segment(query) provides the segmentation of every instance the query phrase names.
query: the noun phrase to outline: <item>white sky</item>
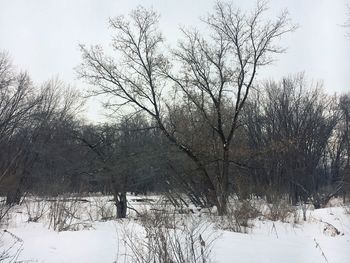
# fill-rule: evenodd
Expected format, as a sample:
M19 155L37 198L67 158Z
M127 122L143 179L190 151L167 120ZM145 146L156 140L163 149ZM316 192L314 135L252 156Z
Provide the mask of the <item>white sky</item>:
M199 17L205 15L212 10L215 0L95 0L0 0L0 50L7 50L18 67L29 72L34 82L39 83L57 75L63 80L80 88L87 86L77 79L74 69L81 61L78 44L101 44L108 47L111 34L108 28L107 21L109 17L127 13L139 4L153 8L161 14L161 27L166 38L170 44L175 44L180 34L178 30L180 25L189 26L199 26ZM293 21L300 26L298 30L287 37L283 43L288 47L287 53L279 56L277 61L262 72L258 78L271 78L278 79L283 76L304 71L311 81L322 80L326 91L330 93L350 91L350 39L345 37L346 29L341 26L347 20L346 16L347 12L346 7L350 0L270 0L271 16L276 16L280 10L287 8ZM252 7L256 0L235 0L234 4L243 8ZM94 102L94 106L89 108L89 118L99 119Z

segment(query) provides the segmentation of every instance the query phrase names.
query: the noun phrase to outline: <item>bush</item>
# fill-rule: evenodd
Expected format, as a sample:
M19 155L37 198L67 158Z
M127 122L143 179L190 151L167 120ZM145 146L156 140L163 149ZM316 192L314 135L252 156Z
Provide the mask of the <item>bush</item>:
M177 263L207 263L211 262L210 256L212 244L215 239L209 229L209 225L201 221L200 217L192 216L181 216L174 213L172 214L155 211L144 213L139 220L144 231L142 234L128 229L124 229L124 241L127 249L131 252L126 254L126 261L131 262L146 263L150 262L157 263L166 263L170 262Z
M241 201L237 201L234 206L229 206L227 214L219 218L221 219L217 221L217 226L221 229L236 232L247 233L247 228L253 227L250 221L258 217L260 214L259 210L254 206L250 200L245 200Z
M71 230L75 231L86 228L90 228L92 226L82 220L79 215L79 206L80 208L79 198L74 197L74 198L61 197L57 197L56 199L51 201L49 207L48 211L49 223L49 227L57 231L66 231Z
M265 217L270 220L274 221L278 221L279 220L283 222L287 222L289 218L295 218L297 215L297 211L296 207L291 206L285 199L281 198L280 199L276 199L273 203L266 204L268 209L266 214L265 212Z
M115 207L114 203L110 202L108 199L99 197L95 197L92 202L91 202L87 212L90 219L92 221L98 220L105 221L115 218L116 214Z
M26 210L28 217L28 222L37 222L44 216L48 209L48 202L47 204L46 200L33 198L30 199L26 198L24 202L26 209Z

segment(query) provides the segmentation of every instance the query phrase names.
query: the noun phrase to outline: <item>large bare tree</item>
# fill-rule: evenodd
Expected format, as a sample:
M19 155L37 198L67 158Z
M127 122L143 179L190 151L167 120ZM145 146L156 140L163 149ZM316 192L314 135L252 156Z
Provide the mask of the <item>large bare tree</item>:
M26 153L27 149L27 143L28 139L25 135L25 129L30 123L29 119L34 110L37 106L40 100L34 94L33 88L29 76L25 72L17 73L11 61L11 60L6 52L0 52L0 146L2 150L0 157L0 191L7 193L7 203L11 204L18 201L16 187L20 182L22 177L17 174L24 174L29 157Z
M293 205L300 201L310 201L317 207L324 204L341 190L342 184L340 177L329 172L335 166L339 157L333 156L339 154L337 149L327 149L331 146L337 148L339 143L334 135L340 117L337 111L337 104L335 98L328 96L323 92L320 84L313 86L308 85L304 74L284 78L280 83L272 81L266 83L263 92L259 92L259 99L251 100L245 109L246 115L246 125L251 151L254 155L250 165L256 169L251 175L256 183L257 188L264 189L259 193L268 198L279 198L288 194Z
M156 12L139 7L131 12L129 19L122 16L110 19L110 26L115 33L112 43L116 55L112 57L105 55L101 47L97 46L89 48L82 46L83 61L78 70L80 76L96 87L94 95L105 94L109 99L107 106L115 111L126 108L145 112L155 121L166 137L190 158L196 165L206 186L205 192L209 203L217 206L219 214L225 214L229 192L229 174L231 142L240 123L240 115L250 91L254 86L256 76L259 68L272 63L274 54L283 53L284 49L276 45L281 36L295 29L289 20L286 12L282 12L275 20L264 19L267 7L265 2L258 2L256 8L250 12L243 12L230 4L217 2L213 13L203 20L208 28L208 34L202 35L197 30L182 30L184 37L176 49L169 52L165 47L163 37L158 28L159 16ZM176 127L165 122L165 118L174 103L180 99L184 99L199 111L208 127L220 141L218 152L220 156L216 161L220 164L214 172L208 168L207 160L203 160L194 149L178 136ZM175 96L171 102L170 93L171 86L175 88Z

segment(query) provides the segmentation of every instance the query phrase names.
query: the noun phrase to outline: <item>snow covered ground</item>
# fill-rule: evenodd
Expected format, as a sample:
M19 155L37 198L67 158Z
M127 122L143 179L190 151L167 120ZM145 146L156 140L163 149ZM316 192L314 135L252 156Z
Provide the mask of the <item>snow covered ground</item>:
M215 245L215 259L219 262L241 262L239 263L254 262L264 263L271 262L305 262L312 263L327 262L322 255L322 251L329 262L340 263L350 262L350 216L345 214L343 208L337 207L314 210L310 215L307 222L295 225L288 223L265 221L256 221L252 233L248 234L243 234L224 231L220 239L218 239ZM334 237L324 234L325 223L320 222L320 220L330 223L336 227L342 233ZM320 245L316 248L316 241Z
M213 245L212 254L213 262L224 263L263 262L298 262L317 263L321 262L338 263L350 263L350 216L343 207L339 206L309 211L306 222L301 221L296 224L270 221L260 217L251 222L255 226L246 233L239 233L215 229L216 240ZM28 222L28 209L23 205L12 210L7 224L1 227L3 243L0 250L7 248L17 241L12 250L13 253L21 245L21 251L17 259L18 261L35 262L124 262L123 257L125 251L122 239L126 222L132 222L138 232L143 229L134 219L98 221L98 207L105 205L111 205L110 210L104 213L114 213L112 203L107 203L109 197L100 197L104 202L95 198L89 202L79 202L79 211L75 214L81 214L85 213L85 217L80 218L84 223L73 231L54 231L44 216L36 222ZM334 236L323 230L330 224L337 228L340 233ZM134 207L141 206L138 202L134 201ZM200 216L205 219L205 214Z

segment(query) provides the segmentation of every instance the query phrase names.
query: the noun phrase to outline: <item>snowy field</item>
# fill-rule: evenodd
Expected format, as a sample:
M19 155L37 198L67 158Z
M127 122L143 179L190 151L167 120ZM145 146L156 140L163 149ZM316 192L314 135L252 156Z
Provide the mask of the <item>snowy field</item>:
M16 261L10 261L14 258L9 258L2 262L129 262L128 256L131 252L124 240L126 229L130 230L141 238L145 238L141 220L134 211L130 211L129 219L118 220L112 219L115 212L110 197L89 197L73 201L65 200L63 208L58 206L53 200L42 200L38 198L30 198L20 206L13 208L1 227L1 239L0 250L13 256L18 253ZM287 262L311 262L350 263L350 212L340 205L329 207L315 210L309 209L307 213L307 221L302 220L301 211L296 211L301 217L293 222L272 221L261 215L249 222L249 227L244 229L243 233L221 230L216 223L222 220L216 216L197 211L187 214L175 215L204 225L203 235L210 232L210 236L212 243L211 256L211 262L226 263L235 262L239 263L248 262L274 262L278 263ZM152 212L153 203L158 203L157 210L161 210L158 201L159 197L137 197L129 196L130 203L136 210ZM59 212L62 218L66 216L66 223L59 222ZM334 226L339 232L335 234Z

